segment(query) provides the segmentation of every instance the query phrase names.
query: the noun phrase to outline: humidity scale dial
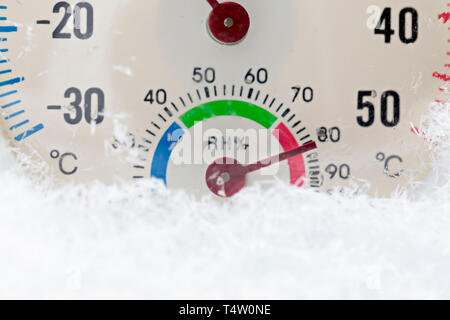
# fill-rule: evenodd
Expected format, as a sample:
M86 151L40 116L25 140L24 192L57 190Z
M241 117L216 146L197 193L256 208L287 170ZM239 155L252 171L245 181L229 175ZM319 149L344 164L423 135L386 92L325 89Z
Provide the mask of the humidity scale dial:
M63 183L86 183L101 181L107 184L154 178L171 189L183 189L196 194L230 198L253 184L270 185L275 181L283 181L299 188L311 188L323 191L350 187L376 195L390 195L394 190L415 188L426 178L431 168L429 141L422 136L420 124L430 104L446 102L448 92L448 21L450 17L447 1L399 0L328 0L246 0L231 2L211 0L112 0L66 1L44 0L4 1L0 7L0 97L2 133L16 150L48 164L54 180Z

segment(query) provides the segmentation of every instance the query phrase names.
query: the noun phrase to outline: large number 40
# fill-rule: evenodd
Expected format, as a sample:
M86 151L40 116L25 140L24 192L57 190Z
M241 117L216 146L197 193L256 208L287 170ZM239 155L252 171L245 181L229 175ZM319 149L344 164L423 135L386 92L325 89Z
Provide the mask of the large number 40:
M416 42L418 38L418 33L419 29L418 22L418 14L417 10L411 7L408 7L401 10L399 16L399 38L403 43L408 44ZM392 28L392 9L388 7L384 9L383 13L381 15L380 20L378 24L375 28L375 34L380 34L385 36L385 43L391 43L391 37L396 33ZM407 35L407 26L411 26L411 30Z

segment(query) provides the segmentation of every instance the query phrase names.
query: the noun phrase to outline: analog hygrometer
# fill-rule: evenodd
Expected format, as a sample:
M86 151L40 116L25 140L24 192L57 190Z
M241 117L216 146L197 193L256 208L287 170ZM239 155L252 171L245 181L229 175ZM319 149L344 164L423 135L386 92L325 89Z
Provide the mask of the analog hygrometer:
M247 185L280 179L299 187L329 190L335 187L366 186L372 194L388 194L399 187L411 187L426 178L430 168L427 142L417 128L430 103L444 101L447 95L448 41L448 1L400 0L246 0L231 2L211 0L94 0L82 1L30 0L4 0L0 6L0 97L2 133L22 152L35 154L49 164L57 180L83 183L98 180L110 183L127 179L159 179L170 188L181 188L200 194L215 194L225 198L234 195Z

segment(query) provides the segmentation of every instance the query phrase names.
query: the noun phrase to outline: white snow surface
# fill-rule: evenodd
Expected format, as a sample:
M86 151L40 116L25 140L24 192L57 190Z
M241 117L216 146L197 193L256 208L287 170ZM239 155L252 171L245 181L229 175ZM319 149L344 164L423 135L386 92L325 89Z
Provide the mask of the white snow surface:
M0 174L0 298L81 299L109 298L166 299L313 299L318 298L347 299L450 298L450 169L450 107L446 105L433 105L433 115L424 120L424 128L429 138L439 143L439 157L436 161L434 176L418 195L398 195L389 199L376 199L362 195L342 194L326 195L307 190L300 190L280 184L269 190L263 191L256 187L245 191L230 201L219 203L211 197L196 201L183 193L159 189L153 181L134 184L107 186L98 183L87 186L72 186L56 189L48 180L31 179L17 163L9 158L4 142L0 148L0 166L7 167Z

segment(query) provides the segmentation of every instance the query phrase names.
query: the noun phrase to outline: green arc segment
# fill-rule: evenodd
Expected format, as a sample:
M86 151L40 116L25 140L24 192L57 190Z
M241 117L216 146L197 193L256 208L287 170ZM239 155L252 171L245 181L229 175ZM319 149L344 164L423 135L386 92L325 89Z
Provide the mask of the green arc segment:
M251 103L235 100L220 100L218 101L209 102L198 106L188 111L179 117L180 119L187 128L191 128L197 123L214 117L223 116L236 116L246 118L255 121L267 129L269 129L279 119L271 113L264 109Z

